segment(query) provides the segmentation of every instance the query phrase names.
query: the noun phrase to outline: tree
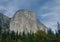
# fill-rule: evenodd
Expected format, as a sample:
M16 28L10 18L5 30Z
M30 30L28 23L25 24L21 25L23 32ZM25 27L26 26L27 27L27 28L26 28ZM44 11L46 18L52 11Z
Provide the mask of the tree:
M35 42L47 42L48 40L47 34L43 31L42 30L38 30L35 34Z
M50 27L48 30L48 34L47 32L49 40L51 42L55 42L55 35L53 31L52 31Z
M58 21L57 23L57 29L56 36L60 38L60 23Z
M0 40L1 42L2 34L2 27L0 25Z
M0 25L0 35L2 32L2 27Z
M49 28L47 33L49 34L47 35L51 35L54 36L54 32L50 29L52 28Z
M60 37L60 23L58 21L57 23L57 29L56 36Z

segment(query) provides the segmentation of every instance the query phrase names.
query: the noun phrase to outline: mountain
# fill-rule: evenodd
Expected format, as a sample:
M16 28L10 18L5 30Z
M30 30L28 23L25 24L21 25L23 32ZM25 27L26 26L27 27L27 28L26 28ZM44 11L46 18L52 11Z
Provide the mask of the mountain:
M4 25L3 24L8 22L10 18L7 16L1 13L0 14L0 25Z
M40 29L40 30L47 31L47 27L41 23L41 22L36 19L36 16L34 12L30 11L29 11L26 9L20 9L22 10L18 10L11 19L10 24L10 30L12 31L19 32L17 33L22 32L26 32L24 33L31 32L35 32Z
M8 25L10 20L11 19L7 16L1 13L0 14L0 26L2 26L3 31L7 30L5 29L9 27Z

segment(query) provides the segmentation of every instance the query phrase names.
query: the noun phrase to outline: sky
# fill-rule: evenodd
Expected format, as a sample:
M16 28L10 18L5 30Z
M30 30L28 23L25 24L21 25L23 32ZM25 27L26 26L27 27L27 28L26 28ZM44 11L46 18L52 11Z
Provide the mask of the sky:
M59 21L60 23L60 0L0 0L0 12L10 17L12 17L17 10L22 9L27 9L36 13L37 19L39 19L42 23L48 27L50 27L53 31L56 30L57 26L57 21Z

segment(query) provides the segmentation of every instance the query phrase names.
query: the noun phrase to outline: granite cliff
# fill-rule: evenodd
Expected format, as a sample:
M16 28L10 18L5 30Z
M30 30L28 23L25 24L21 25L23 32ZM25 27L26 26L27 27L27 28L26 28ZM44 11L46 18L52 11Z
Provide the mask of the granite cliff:
M36 16L34 12L26 10L27 9L20 9L22 10L18 10L11 19L10 24L10 30L12 31L19 32L17 33L22 32L26 32L24 33L31 32L35 32L40 29L40 30L47 31L47 27L41 23L41 22L36 19Z

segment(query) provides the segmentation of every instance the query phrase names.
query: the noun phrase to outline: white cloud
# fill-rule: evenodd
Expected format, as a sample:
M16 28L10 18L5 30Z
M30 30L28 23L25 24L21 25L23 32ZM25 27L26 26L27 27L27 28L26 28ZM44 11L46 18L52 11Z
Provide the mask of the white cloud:
M0 10L5 9L3 10L7 10L5 7L1 6L0 5Z
M46 26L51 27L54 31L57 27L57 21L59 21L60 23L60 0L53 0L53 3L50 5L49 3L45 4L41 7L39 13L41 11L40 17L41 15L43 22ZM50 1L50 3L51 3L51 2ZM46 11L47 11L47 12L46 13Z
M7 0L5 0L2 2L2 6L6 8L6 11L7 11L5 14L7 15L10 16L10 17L13 16L14 13L16 12L16 10L22 9L23 8L31 10L32 9L32 6L36 6L37 3L39 2L40 0L8 0L7 4L5 1L7 1ZM5 3L4 2L5 2ZM0 5L1 6L1 5ZM5 6L4 6L5 5ZM10 14L10 15L9 15Z
M60 0L52 0L52 1L49 0L49 1L47 1L44 3L44 0L2 0L1 3L4 3L5 2L6 4L2 4L0 5L0 10L6 10L6 12L5 13L6 15L10 16L10 17L13 16L14 13L16 12L16 10L22 9L21 8L25 8L30 10L34 10L35 11L35 9L38 16L41 16L41 19L43 19L41 20L45 25L49 27L53 27L53 30L55 27L56 26L56 23L57 21L60 21ZM41 1L43 1L43 3L40 4ZM39 6L38 3L39 3ZM35 6L35 7L32 6ZM4 5L6 5L4 6ZM37 7L35 8L35 7ZM7 3L6 2L7 2ZM40 8L39 8L40 7ZM36 9L37 9L37 10Z

